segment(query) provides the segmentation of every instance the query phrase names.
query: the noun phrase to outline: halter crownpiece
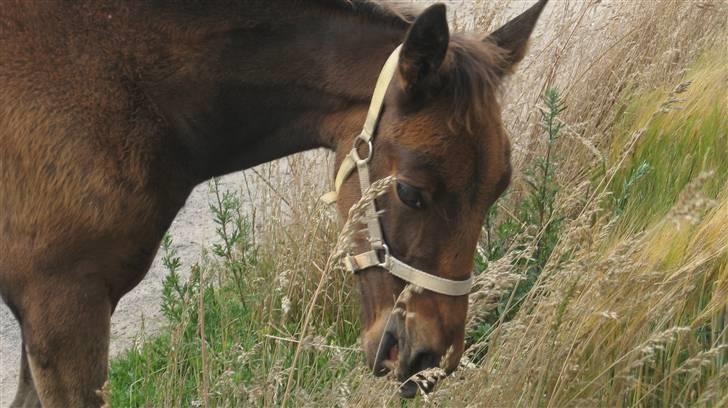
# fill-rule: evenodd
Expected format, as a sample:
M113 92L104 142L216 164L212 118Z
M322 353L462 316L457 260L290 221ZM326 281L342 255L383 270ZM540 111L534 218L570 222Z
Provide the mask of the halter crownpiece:
M376 208L376 204L373 200L366 208L367 229L371 250L357 255L350 255L345 258L346 267L353 273L374 267L380 267L403 280L437 293L453 296L469 295L472 285L472 275L466 280L460 281L443 278L424 272L401 261L390 254L389 249L384 239ZM402 46L400 45L391 54L384 65L379 75L369 108L366 120L361 133L354 140L352 150L344 159L337 173L335 183L335 191L328 193L321 198L324 202L331 203L335 202L343 182L357 169L362 196L370 186L369 168L368 164L373 156L373 141L375 130L381 114L385 94L396 71ZM367 145L366 157L361 157L359 153L359 147L363 144Z

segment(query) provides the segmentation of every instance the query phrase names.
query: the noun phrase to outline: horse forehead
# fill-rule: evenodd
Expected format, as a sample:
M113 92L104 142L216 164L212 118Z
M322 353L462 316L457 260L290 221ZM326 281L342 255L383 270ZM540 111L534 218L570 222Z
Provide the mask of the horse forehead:
M446 127L440 129L426 122L417 125L409 127L398 139L398 144L408 150L416 152L418 157L433 165L444 179L450 189L455 190L471 189L476 188L486 159L482 154L484 147L479 139L465 133L453 132Z

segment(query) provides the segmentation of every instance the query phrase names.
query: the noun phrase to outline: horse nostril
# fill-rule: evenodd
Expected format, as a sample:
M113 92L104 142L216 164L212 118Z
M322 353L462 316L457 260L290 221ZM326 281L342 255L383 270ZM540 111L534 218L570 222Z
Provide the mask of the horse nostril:
M374 362L373 373L376 376L382 376L386 374L399 359L399 350L397 338L390 332L388 331L383 334L378 347Z

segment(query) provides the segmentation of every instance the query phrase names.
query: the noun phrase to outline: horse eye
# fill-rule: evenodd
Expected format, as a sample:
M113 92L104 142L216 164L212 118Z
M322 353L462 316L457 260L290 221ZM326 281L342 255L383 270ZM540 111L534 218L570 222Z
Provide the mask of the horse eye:
M412 208L417 209L422 209L424 206L424 200L422 194L415 188L411 186L404 183L398 181L397 184L396 189L399 199L406 205Z

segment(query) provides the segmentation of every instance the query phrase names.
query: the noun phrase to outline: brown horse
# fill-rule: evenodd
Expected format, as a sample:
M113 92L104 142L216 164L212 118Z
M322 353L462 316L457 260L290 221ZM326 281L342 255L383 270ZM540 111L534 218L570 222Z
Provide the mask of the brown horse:
M0 15L0 292L20 324L23 342L20 382L13 406L96 406L101 403L95 392L106 381L110 318L119 299L140 281L148 269L162 237L193 187L206 179L316 147L334 149L341 164L364 121L376 79L386 58L399 44L403 44L396 71L387 91L369 166L372 180L395 174L398 184L377 200L384 235L393 255L410 265L449 280L467 279L485 212L510 183L509 145L501 122L497 94L502 79L524 55L527 42L546 0L542 1L489 36L479 38L449 33L444 5L433 5L417 17L363 0L113 1L68 2L3 0ZM440 364L449 372L456 367L463 350L467 298L417 290L393 303L406 283L375 266L358 273L364 319L363 342L368 364L379 374L394 366L402 381L419 370ZM348 176L341 189L337 207L342 216L360 196L359 180ZM361 238L357 252L367 251L369 243ZM393 309L405 311L385 325Z

